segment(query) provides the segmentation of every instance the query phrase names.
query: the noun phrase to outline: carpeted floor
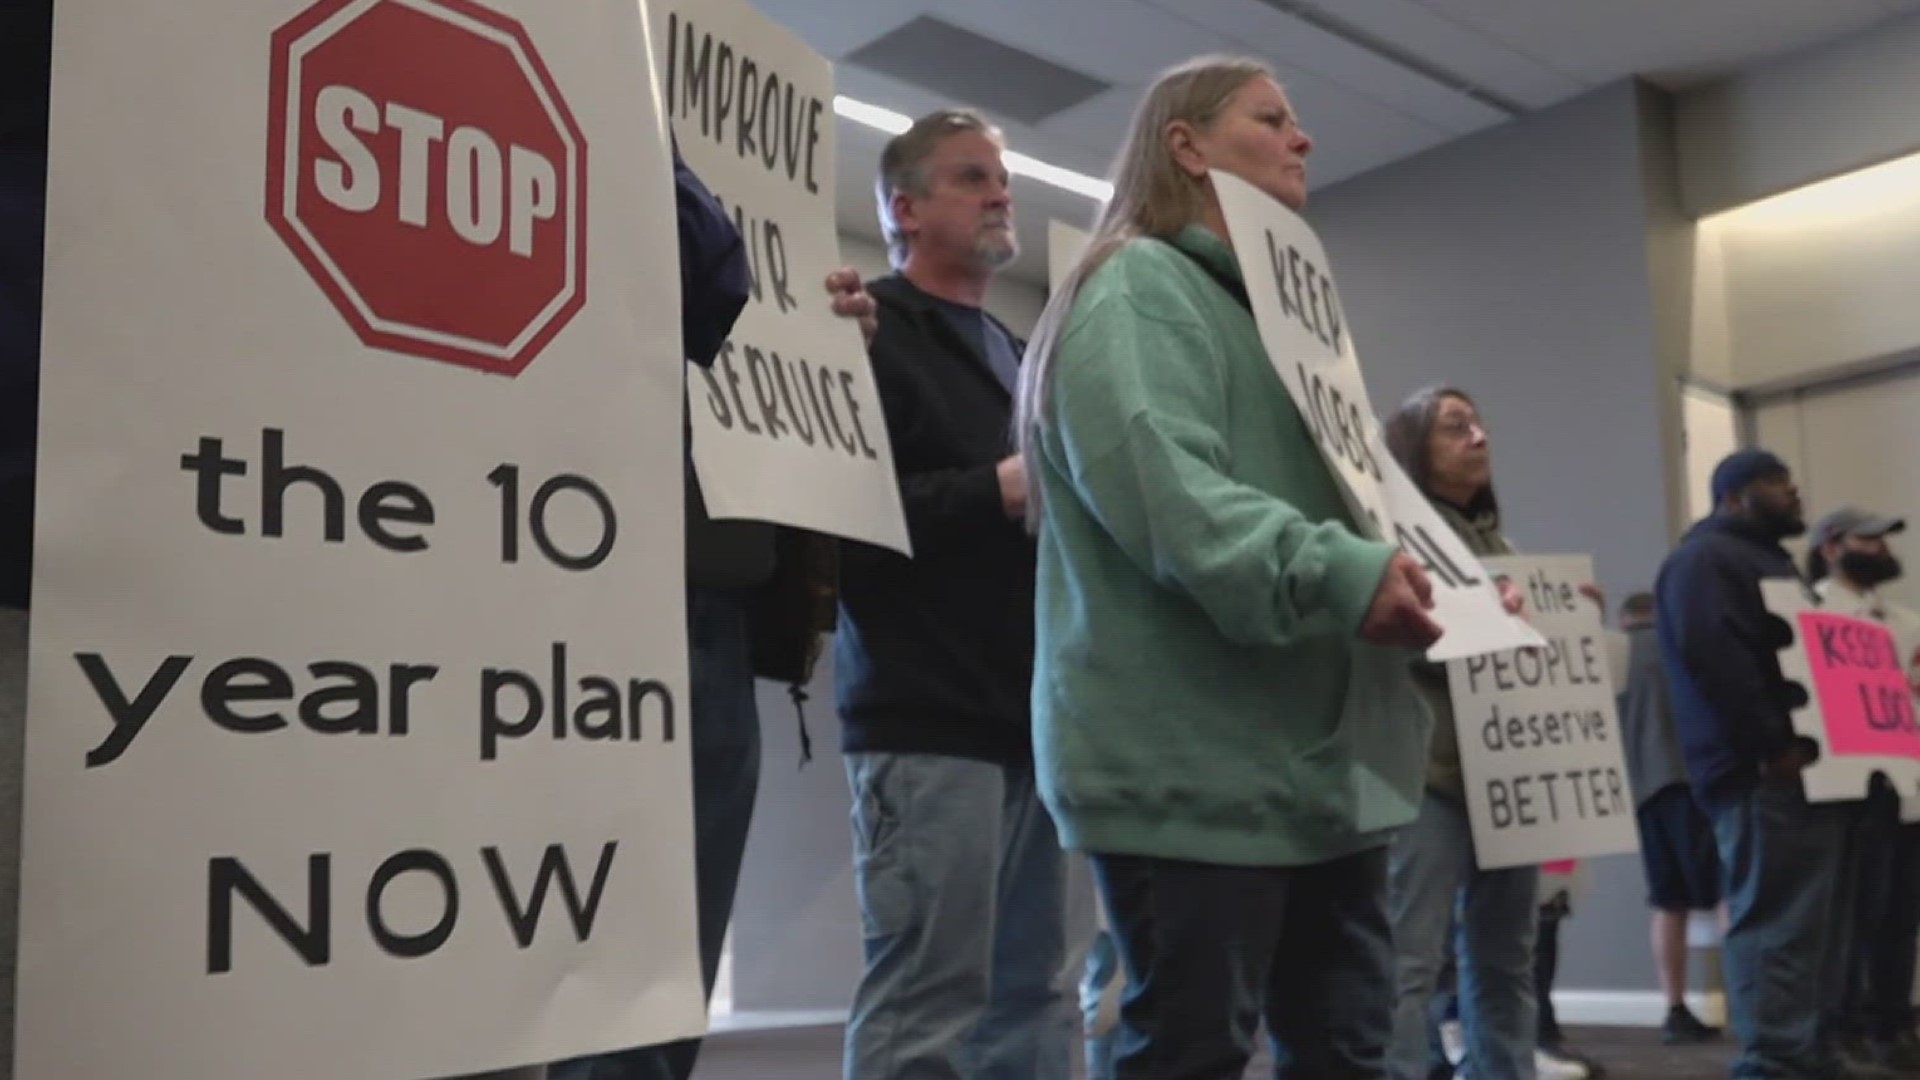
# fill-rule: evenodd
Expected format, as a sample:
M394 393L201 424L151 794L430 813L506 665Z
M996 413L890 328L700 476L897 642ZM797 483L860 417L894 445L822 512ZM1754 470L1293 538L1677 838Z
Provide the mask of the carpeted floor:
M694 1080L840 1080L841 1031L834 1027L716 1035L707 1045ZM1607 1080L1704 1080L1726 1076L1730 1049L1726 1043L1673 1051L1661 1045L1657 1029L1593 1028L1573 1031L1572 1047L1605 1067ZM1257 1062L1249 1077L1265 1076Z

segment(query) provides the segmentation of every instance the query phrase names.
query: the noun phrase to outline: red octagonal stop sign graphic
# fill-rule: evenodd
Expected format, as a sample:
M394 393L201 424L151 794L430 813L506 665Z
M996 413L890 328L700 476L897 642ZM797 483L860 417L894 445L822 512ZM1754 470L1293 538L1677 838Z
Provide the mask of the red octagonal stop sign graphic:
M584 305L586 254L586 141L523 26L470 0L322 0L273 33L266 218L367 345L509 375L521 371Z

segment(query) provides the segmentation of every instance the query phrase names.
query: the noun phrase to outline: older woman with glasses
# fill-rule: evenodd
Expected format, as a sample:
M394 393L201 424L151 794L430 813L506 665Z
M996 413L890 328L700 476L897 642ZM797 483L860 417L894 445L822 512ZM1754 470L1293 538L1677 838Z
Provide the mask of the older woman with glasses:
M1396 953L1397 1004L1388 1063L1392 1080L1425 1080L1429 1073L1429 1007L1445 962L1457 912L1458 1001L1465 1043L1465 1064L1474 1080L1535 1080L1536 1001L1533 964L1539 872L1535 867L1479 870L1467 810L1459 744L1444 665L1416 661L1414 679L1434 716L1425 794L1418 820L1396 837L1390 856L1390 905ZM1488 430L1472 398L1454 388L1429 388L1410 397L1387 422L1386 436L1390 452L1476 556L1512 554L1501 528L1499 505L1493 488ZM1503 583L1510 611L1518 609L1518 593Z

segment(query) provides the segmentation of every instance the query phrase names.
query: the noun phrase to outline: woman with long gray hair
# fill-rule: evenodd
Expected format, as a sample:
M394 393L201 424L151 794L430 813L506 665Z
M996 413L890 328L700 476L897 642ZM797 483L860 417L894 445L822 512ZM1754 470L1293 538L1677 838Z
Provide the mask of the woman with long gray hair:
M1475 1080L1536 1080L1534 953L1538 868L1478 869L1468 818L1458 738L1444 665L1418 660L1413 665L1416 682L1434 718L1425 791L1418 822L1395 838L1391 858L1391 903L1397 959L1397 1002L1390 1070L1393 1080L1425 1080L1429 1073L1429 1009L1458 917L1458 1000L1465 1043L1465 1066ZM1472 399L1457 389L1438 386L1415 393L1389 418L1385 432L1389 450L1419 489L1476 556L1513 553L1502 532L1485 425ZM1517 609L1517 594L1503 581L1510 611Z
M1258 336L1210 171L1228 171L1296 210L1306 202L1305 161L1312 145L1267 67L1251 61L1206 57L1163 73L1138 107L1090 246L1042 316L1023 365L1016 426L1031 483L1029 519L1039 533L1034 727L1039 786L1067 847L1088 853L1127 975L1115 1075L1122 1080L1221 1080L1242 1075L1264 1018L1282 1077L1370 1080L1383 1077L1393 989L1385 889L1388 836L1414 816L1427 731L1408 674L1408 653L1437 639L1427 578L1390 544L1363 537Z

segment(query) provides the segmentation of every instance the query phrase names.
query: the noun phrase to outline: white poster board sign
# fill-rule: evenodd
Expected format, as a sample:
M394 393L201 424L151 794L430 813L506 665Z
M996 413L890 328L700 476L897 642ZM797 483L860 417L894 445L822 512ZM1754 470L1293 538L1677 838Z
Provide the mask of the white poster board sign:
M695 934L681 543L682 394L670 170L648 82L644 11L631 0L195 0L187 5L61 0L55 49L16 1065L18 1080L149 1076L221 1080L410 1080L500 1068L697 1034L704 1026Z
M1540 641L1533 629L1506 613L1489 575L1391 457L1369 400L1352 336L1322 244L1308 224L1288 208L1234 175L1212 172L1264 344L1276 369L1335 475L1363 532L1392 540L1426 568L1435 588L1435 617L1446 633L1427 653L1432 660L1447 660Z
M1638 851L1638 829L1621 736L1607 640L1600 607L1578 590L1595 579L1589 556L1512 556L1486 559L1490 571L1511 580L1525 595L1527 615L1545 637L1545 647L1506 650L1449 662L1448 674L1478 867L1491 869Z
M655 0L652 13L654 46L668 113L683 159L732 213L747 248L753 283L752 297L711 369L687 365L687 394L693 429L693 457L708 512L714 519L753 519L806 528L911 553L882 407L857 323L833 315L821 283L841 262L836 227L834 72L829 62L744 0Z

